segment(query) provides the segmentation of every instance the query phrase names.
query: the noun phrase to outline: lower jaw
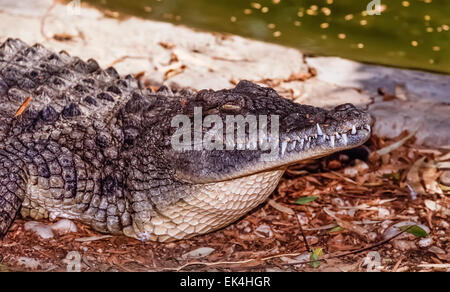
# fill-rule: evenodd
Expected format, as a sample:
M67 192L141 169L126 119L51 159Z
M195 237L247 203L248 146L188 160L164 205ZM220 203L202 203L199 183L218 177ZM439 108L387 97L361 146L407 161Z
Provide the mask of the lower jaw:
M156 217L152 217L150 222L138 225L144 226L143 230L139 230L135 225L133 237L143 240L147 240L165 242L189 238L198 235L207 233L221 228L235 221L265 201L269 195L273 192L285 170L284 168L269 171L261 172L244 177L220 182L195 185L190 191L192 193L177 202L158 211Z

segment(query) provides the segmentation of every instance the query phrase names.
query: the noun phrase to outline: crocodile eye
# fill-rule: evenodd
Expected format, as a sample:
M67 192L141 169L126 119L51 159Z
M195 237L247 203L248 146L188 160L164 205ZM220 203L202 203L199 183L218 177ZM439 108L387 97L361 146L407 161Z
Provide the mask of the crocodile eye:
M338 111L345 111L350 109L354 109L355 107L351 104L347 103L345 104L339 105L335 107L335 110Z
M223 105L222 105L221 109L228 111L234 111L236 112L241 111L241 106L234 104L225 104Z

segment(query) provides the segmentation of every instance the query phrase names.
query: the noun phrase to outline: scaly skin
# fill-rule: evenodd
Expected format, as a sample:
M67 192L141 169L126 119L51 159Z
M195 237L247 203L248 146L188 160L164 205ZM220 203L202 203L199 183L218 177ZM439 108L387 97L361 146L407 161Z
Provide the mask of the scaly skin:
M104 233L123 234L143 240L166 241L185 238L215 230L237 219L262 202L270 195L287 166L302 159L318 157L362 144L369 136L370 116L350 105L343 105L330 111L314 107L296 104L279 96L274 90L243 81L235 89L218 91L206 90L195 93L185 90L175 93L163 86L156 93L141 87L131 75L121 78L113 68L102 70L94 60L83 61L64 52L53 53L38 45L30 47L19 40L8 39L0 47L0 236L4 236L19 211L24 217L41 218L67 218L79 220ZM280 119L280 141L282 149L279 160L269 163L261 160L262 150L201 150L175 151L171 145L171 138L176 130L171 124L172 118L181 113L192 118L195 107L202 107L203 115L216 114L224 120L226 115L278 115ZM17 111L29 97L31 98L24 111L15 117ZM342 139L341 133L347 133L348 137Z

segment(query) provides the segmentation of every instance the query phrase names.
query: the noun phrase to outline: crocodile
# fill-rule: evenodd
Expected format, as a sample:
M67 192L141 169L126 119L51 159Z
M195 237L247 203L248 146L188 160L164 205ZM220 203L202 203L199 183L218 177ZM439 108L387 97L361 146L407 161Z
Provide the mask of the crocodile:
M303 160L316 158L361 145L370 137L372 120L369 114L351 104L344 104L328 109L299 104L279 96L275 90L242 80L233 89L209 90L170 89L164 85L156 90L144 86L131 75L122 76L112 67L103 70L93 58L86 61L69 55L66 51L56 53L39 44L30 46L18 39L9 38L0 45L0 238L4 236L17 216L39 220L73 219L87 225L101 233L123 235L145 241L149 240L162 242L183 239L217 230L235 221L265 201L274 190L288 166ZM214 130L216 134L224 132L222 121L226 124L226 142L217 135L209 140L204 138ZM253 135L254 129L250 124L252 115L258 118L259 135ZM244 127L233 127L239 116L244 119ZM191 122L180 128L178 117ZM228 130L228 116L236 118ZM243 134L241 141L237 136L239 128Z

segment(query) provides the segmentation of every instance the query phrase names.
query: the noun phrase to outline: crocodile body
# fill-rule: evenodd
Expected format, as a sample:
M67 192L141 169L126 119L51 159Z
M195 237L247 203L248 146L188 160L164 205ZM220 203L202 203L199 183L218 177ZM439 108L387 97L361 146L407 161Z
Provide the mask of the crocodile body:
M141 87L132 76L121 77L113 68L102 70L95 60L83 61L64 52L54 53L39 45L29 46L18 39L7 39L0 47L0 237L6 233L17 214L36 219L66 218L79 220L104 233L123 234L143 240L167 241L189 237L218 229L237 219L262 202L272 193L287 166L303 159L318 157L363 144L370 135L370 118L365 112L347 104L329 111L314 107L296 104L279 96L274 90L243 81L233 89L216 91L204 90L197 92L182 90L175 93L163 86L156 92ZM194 141L192 149L176 150L171 143L177 129L173 124L173 118L180 114L192 118L198 108L202 108L202 116L214 115L225 120L227 115L276 115L279 119L279 146L278 160L268 162L261 159L264 150L250 149L248 142L237 143L235 149L197 149ZM203 135L209 130L201 127L199 132Z

